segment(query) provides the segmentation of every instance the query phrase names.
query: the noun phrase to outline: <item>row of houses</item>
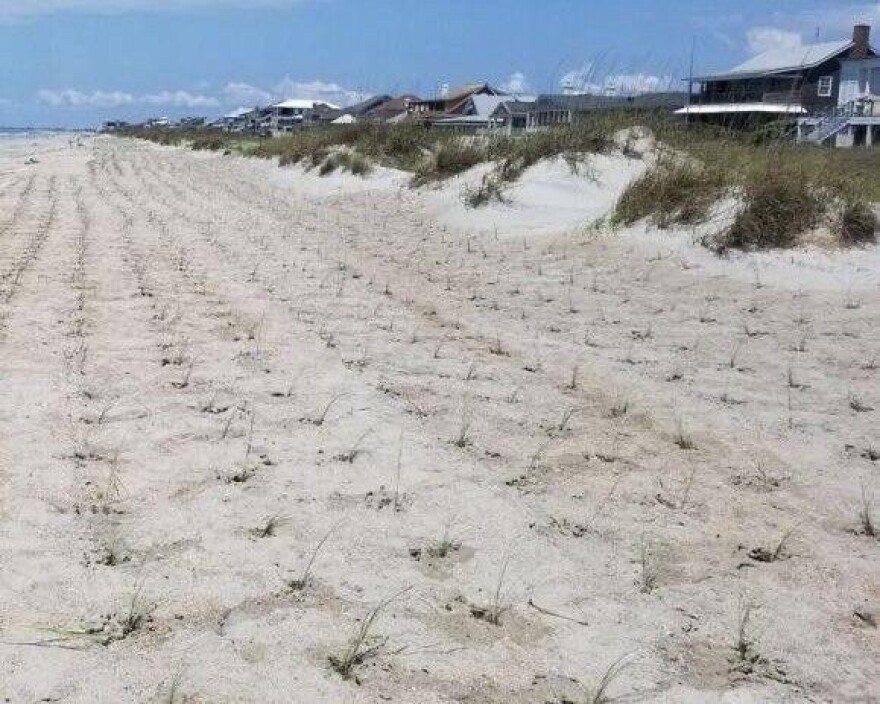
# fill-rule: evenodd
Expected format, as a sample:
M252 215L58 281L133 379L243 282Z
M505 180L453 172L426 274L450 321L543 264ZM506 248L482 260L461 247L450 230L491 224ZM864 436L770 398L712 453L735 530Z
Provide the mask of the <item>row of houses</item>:
M380 95L344 108L330 103L314 100L286 100L267 107L242 108L213 122L211 126L233 132L245 132L267 135L279 135L318 125L370 122L396 123L406 121L424 122L435 128L465 132L504 131L509 133L575 122L582 114L613 110L653 110L672 111L687 105L686 92L653 93L633 96L593 95L549 95L529 96L509 94L486 83L476 83L453 90L443 90L439 96L425 99L409 94L400 96Z
M597 112L634 111L668 114L689 122L701 122L752 128L770 123L788 129L793 138L803 141L847 147L880 144L880 57L870 43L871 26L857 24L850 38L838 41L773 48L727 71L684 78L683 90L632 95L603 94L515 95L482 82L455 89L442 88L436 97L424 98L414 94L373 96L357 104L343 107L319 100L289 99L265 107L243 108L208 124L227 131L272 136L320 125L414 121L429 124L432 128L472 133L532 131L574 122Z

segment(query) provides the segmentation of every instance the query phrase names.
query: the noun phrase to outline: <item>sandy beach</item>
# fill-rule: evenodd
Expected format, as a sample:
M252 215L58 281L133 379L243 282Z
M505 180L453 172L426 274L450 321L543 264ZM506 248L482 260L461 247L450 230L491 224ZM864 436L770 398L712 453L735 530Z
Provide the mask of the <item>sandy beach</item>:
M543 162L525 174L507 202L472 212L461 203L461 190L480 170L436 188L410 189L403 175L379 168L366 178L282 169L267 161L199 153L113 137L88 137L79 148L62 136L0 142L0 698L9 702L335 702L476 703L659 702L669 703L876 702L880 670L880 544L865 522L880 523L880 255L877 248L737 254L723 260L696 244L700 231L657 232L643 224L616 232L597 224L646 164L618 153L591 158L586 172L573 175L563 162Z

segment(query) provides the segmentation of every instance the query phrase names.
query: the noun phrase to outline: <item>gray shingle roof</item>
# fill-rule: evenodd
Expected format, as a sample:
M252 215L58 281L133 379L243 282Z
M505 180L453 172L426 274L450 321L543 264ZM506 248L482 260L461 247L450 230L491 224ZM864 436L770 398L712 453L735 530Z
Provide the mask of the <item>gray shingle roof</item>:
M854 45L851 40L839 41L800 46L778 47L764 52L725 72L699 77L694 80L747 78L765 74L780 73L811 68L837 56L850 49Z

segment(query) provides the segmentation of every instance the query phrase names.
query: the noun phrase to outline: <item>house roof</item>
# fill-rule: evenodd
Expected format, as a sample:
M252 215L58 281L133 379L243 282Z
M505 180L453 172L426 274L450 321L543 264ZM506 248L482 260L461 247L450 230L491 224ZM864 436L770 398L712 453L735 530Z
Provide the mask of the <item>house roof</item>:
M246 115L252 112L254 108L248 108L242 107L234 111L223 116L223 119L236 119Z
M364 113L364 117L371 119L388 121L401 115L406 116L408 112L409 105L422 100L417 96L408 94L385 100Z
M465 99L481 91L487 91L493 95L497 95L499 93L486 83L475 83L466 85L449 91L447 95L441 99L451 102Z
M491 116L501 104L506 103L511 101L510 96L480 94L471 96L470 99L475 110L476 115L487 118ZM521 98L518 101L523 102L533 103L535 99L529 100Z
M533 109L537 101L537 98L521 99L522 98L512 99L508 98L499 103L493 112L493 116L503 112L510 114L522 114L528 112Z
M356 116L362 115L391 100L393 96L387 95L373 96L353 105L348 106L339 110L340 114L346 114Z
M828 42L801 46L777 47L757 55L726 72L698 77L693 80L702 81L709 79L717 80L754 77L766 74L781 73L812 68L840 55L853 47L854 43L850 40Z
M314 109L318 106L325 106L331 109L338 110L339 106L323 101L304 99L288 99L272 105L273 108L296 109L310 110Z
M503 95L503 92L496 89L487 83L474 83L459 87L450 90L444 95L428 98L418 101L422 103L445 103L457 106L476 94L486 94L492 96Z

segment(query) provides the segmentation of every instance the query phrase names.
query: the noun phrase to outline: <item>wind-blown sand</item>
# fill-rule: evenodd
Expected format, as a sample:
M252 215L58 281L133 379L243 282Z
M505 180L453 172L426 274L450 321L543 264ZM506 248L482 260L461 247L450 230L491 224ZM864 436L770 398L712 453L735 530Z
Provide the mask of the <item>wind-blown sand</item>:
M591 179L570 176L551 162L526 175L511 204L473 214L458 206L459 182L438 190L410 191L399 174L330 179L240 158L205 155L100 137L78 149L51 138L34 148L41 163L25 167L23 145L0 147L0 697L8 702L589 702L609 667L621 663L606 695L627 702L873 702L880 677L880 543L864 533L863 500L877 507L880 311L877 251L748 255L721 261L692 244L695 234L591 228L642 164L622 157L594 159ZM370 612L384 601L346 680L333 668ZM305 587L297 583L319 544Z

